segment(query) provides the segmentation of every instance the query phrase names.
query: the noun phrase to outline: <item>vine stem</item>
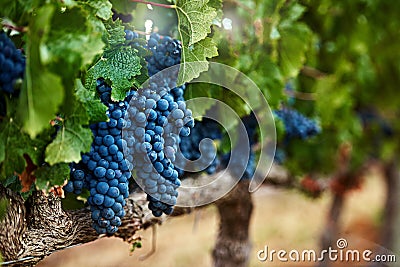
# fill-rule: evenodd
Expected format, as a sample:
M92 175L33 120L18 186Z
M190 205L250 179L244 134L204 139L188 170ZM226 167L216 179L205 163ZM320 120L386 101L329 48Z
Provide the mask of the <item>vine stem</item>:
M26 32L27 30L27 28L25 27L20 26L22 27L15 26L7 23L2 23L2 26L8 29L13 30L20 32Z
M149 4L155 6L166 8L176 9L176 5L170 5L166 4L156 3L150 1L138 0L131 0L131 2L133 2L145 4Z

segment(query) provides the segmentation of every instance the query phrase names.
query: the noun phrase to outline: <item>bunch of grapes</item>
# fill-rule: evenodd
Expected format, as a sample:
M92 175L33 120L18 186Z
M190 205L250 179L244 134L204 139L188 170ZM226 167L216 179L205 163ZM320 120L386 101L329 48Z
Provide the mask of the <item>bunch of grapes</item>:
M168 36L165 36L162 38L156 33L151 34L149 39L147 45L152 54L151 56L147 58L149 75L151 76L155 74L160 71L172 66L179 64L181 60L181 53L182 47L180 41L172 38Z
M241 177L241 179L251 179L254 175L256 164L256 157L252 147L257 141L256 130L258 126L258 123L254 113L252 113L241 119L244 126L246 130L246 133L242 133L239 129L239 127L237 131L239 136L238 137L237 144L232 151L222 156L222 163L225 167L230 163L230 171L232 175ZM232 154L239 155L249 155L247 159L245 156L240 156L231 157ZM243 145L248 143L250 146Z
M22 79L24 75L25 65L25 57L22 55L21 50L17 49L14 44L4 32L0 32L0 88L5 92L10 93L14 93L14 87L15 83L18 79Z
M127 124L131 125L124 132L124 139L127 140L128 149L128 153L134 156L128 160L134 161L138 185L141 185L148 194L149 206L155 216L159 216L163 213L170 214L172 211L172 206L176 204L177 191L176 190L180 185L180 181L178 178L178 173L174 166L175 156L180 139L180 136L188 136L193 122L191 111L186 108L185 102L181 101L176 102L170 92L170 86L175 86L164 83L164 79L156 79L162 83L151 82L149 87L132 92L131 106L128 110L129 119Z
M181 142L179 147L181 153L178 154L176 158L177 165L179 166L178 172L181 177L186 172L182 169L184 168L192 172L205 171L209 174L215 173L220 164L220 159L217 154L216 148L214 142L207 142L199 143L203 140L209 139L209 141L218 140L222 139L222 133L218 124L213 120L204 117L203 120L196 123L191 133L190 137L181 137ZM194 161L188 167L186 163L186 160Z
M91 191L88 201L92 211L93 226L98 233L114 233L121 223L121 218L124 214L123 206L126 204L124 198L128 197L128 180L131 176L131 172L134 168L136 181L148 194L149 206L154 216L160 216L164 213L171 214L178 195L177 189L180 185L177 169L174 165L175 157L181 138L189 135L194 124L191 111L187 109L183 98L184 86L177 87L175 82L177 71L171 77L162 73L153 77L145 88L130 91L124 101L114 103L111 99L111 87L102 79L97 80L97 90L101 100L108 108L107 114L111 120L90 125L95 138L90 152L83 155L81 162L71 165L71 179L65 187L66 191L80 194L83 188L87 188ZM180 63L180 45L178 41L165 36L157 45L150 44L154 41L149 40L147 47L143 47L138 34L129 30L125 30L127 44L142 49L147 48L152 51L152 56L147 58L149 70L153 61L158 67L148 73L152 75L166 67L165 60L173 56L178 57L174 63ZM163 50L163 46L171 47L170 43L179 44L175 46L176 51L168 50ZM160 51L165 51L162 58Z
M286 140L294 139L299 138L304 140L313 136L319 133L320 129L317 124L315 120L310 119L306 117L297 111L293 109L287 108L282 108L274 111L274 113L278 119L282 120L284 124L285 130L285 136Z
M111 101L111 88L106 84L104 80L100 79L97 82L97 90L103 103L108 106L107 115L109 118L109 122L101 122L91 125L91 129L95 138L91 146L90 152L82 155L82 160L77 164L71 164L71 177L69 183L63 188L68 192L81 193L83 188L89 189L90 193L88 200L91 210L94 229L100 234L111 234L116 232L121 224L121 218L126 214L123 208L126 204L124 198L128 197L129 191L128 181L131 176L132 165L125 159L123 152L127 145L125 140L122 137L122 130L126 125L125 114L129 104L125 101L115 103Z
M172 38L168 36L162 38L156 33L150 34L147 47L152 52L151 56L147 57L149 75L152 76L160 71L175 65L180 64L181 58L181 53L182 47L180 41ZM173 96L176 101L184 101L184 93L186 88L185 84L180 86L171 88L170 92Z
M283 142L279 146L276 151L274 157L274 161L279 164L283 164L286 159L285 149L289 142L293 139L298 139L305 140L320 133L320 129L315 120L308 118L297 111L290 108L285 107L274 111L276 118L282 121L284 125L285 129L285 134Z
M124 138L127 142L127 158L135 167L137 181L143 188L148 195L149 207L154 216L161 216L162 213L171 214L178 195L177 189L180 185L177 169L174 164L176 154L181 138L189 135L194 124L191 111L187 109L183 96L184 86L178 88L175 83L177 71L162 73L157 72L180 62L180 51L181 47L179 41L166 37L162 39L156 34L152 34L147 44L148 49L153 53L147 58L149 74L151 78L147 86L129 94L131 106L128 110L128 126L124 132ZM136 33L126 30L126 39L134 41L138 37ZM170 60L174 54L174 61L165 65L165 61ZM172 43L177 45L167 51L166 46L171 47Z
M364 108L358 111L358 116L361 122L363 127L365 130L369 130L376 129L386 137L390 137L394 135L394 130L392 126L379 114L379 112L371 108Z

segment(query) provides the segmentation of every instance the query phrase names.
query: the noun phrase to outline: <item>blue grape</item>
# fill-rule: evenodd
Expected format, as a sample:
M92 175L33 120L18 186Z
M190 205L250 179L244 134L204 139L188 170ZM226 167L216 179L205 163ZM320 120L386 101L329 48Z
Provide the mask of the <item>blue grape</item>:
M97 192L103 195L104 195L108 192L109 188L109 184L105 182L99 182L98 184L97 182L96 188Z

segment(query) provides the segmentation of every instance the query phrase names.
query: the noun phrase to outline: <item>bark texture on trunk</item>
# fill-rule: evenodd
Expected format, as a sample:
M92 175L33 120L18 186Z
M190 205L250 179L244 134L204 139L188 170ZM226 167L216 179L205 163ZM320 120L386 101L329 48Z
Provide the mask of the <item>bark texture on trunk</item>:
M253 209L252 197L248 190L248 182L240 182L230 193L220 200L216 202L220 218L219 230L216 243L213 252L213 267L244 267L248 266L249 257L251 249L251 243L249 239L249 229L252 211Z
M400 169L396 160L392 160L392 161L384 165L384 169L383 171L386 188L386 194L385 207L383 216L383 220L380 233L381 237L379 242L380 248L376 249L376 254L385 255L397 253L397 263L385 263L375 262L370 265L370 267L380 267L389 266L396 267L399 265L400 257Z
M13 192L0 185L0 198L5 198L8 202L7 212L5 217L0 224L0 251L6 266L32 266L45 257L56 251L75 245L90 242L100 237L93 229L90 214L90 210L86 208L78 210L64 211L61 205L61 199L52 194L46 195L41 192L37 191L25 202L20 195ZM127 213L123 220L123 224L116 235L128 241L134 234L138 230L152 224L157 223L158 219L144 216L150 212L145 207L145 196L144 195L137 199L127 199L127 205L125 209Z
M344 204L344 194L335 194L327 217L327 222L325 228L322 233L320 243L321 250L327 250L334 245L333 241L337 239L337 237L339 230L339 224L340 216L342 212ZM329 260L324 260L317 265L320 267L326 267L330 265Z

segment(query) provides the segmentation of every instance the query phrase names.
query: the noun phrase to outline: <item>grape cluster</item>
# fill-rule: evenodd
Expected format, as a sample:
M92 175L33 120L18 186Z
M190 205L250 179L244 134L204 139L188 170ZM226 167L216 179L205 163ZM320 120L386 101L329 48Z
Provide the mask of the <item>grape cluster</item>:
M154 216L159 216L163 213L168 214L172 213L178 193L177 189L180 185L177 169L174 164L176 152L181 138L189 135L194 124L191 111L187 109L183 97L185 86L176 87L177 70L166 73L157 73L180 62L181 48L180 42L167 36L161 39L158 34L152 34L147 43L147 48L152 54L146 58L149 74L153 76L145 87L129 93L130 105L128 112L128 126L124 134L124 138L127 142L127 159L135 166L136 180L148 194L149 206ZM125 39L135 46L141 45L134 40L139 36L134 32L125 29Z
M151 76L155 74L160 71L172 66L180 63L181 59L181 53L182 47L180 41L172 38L168 36L162 38L156 33L151 34L147 44L148 48L153 54L147 58L149 75Z
M124 139L127 140L128 155L127 159L135 166L136 174L136 180L143 188L148 195L149 207L152 211L154 216L161 216L162 213L171 214L176 203L177 194L177 189L180 185L180 181L178 177L178 173L174 165L176 151L180 141L180 137L189 135L193 126L194 122L191 111L186 108L185 102L181 101L176 101L170 91L177 85L172 80L157 74L156 79L150 79L149 86L130 93L130 106L128 110L127 128L124 132Z
M90 152L82 155L82 160L77 164L71 164L71 177L69 183L63 188L68 192L73 192L79 195L84 187L90 189L90 197L87 199L91 209L91 214L94 229L100 234L111 234L116 232L121 224L121 218L126 214L123 208L126 204L124 199L129 195L128 181L131 176L132 167L129 162L125 159L123 152L127 145L125 140L122 137L122 130L126 125L125 114L129 104L125 101L115 103L111 101L111 88L106 84L104 80L100 79L97 82L97 90L103 103L108 106L107 115L110 121L93 124L90 127L95 138L91 146Z
M181 167L177 170L180 176L184 175L185 171L182 168L190 169L190 171L196 172L204 170L209 174L215 173L220 164L220 159L216 153L216 148L214 142L202 143L200 147L200 142L205 139L216 140L220 140L222 137L222 133L218 124L213 120L204 117L203 120L196 123L191 133L190 137L181 137L181 142L179 146L181 154L180 152L176 158L177 165ZM190 167L186 166L185 160L192 160Z
M394 135L394 130L392 126L379 114L379 112L371 108L363 108L357 112L357 114L361 122L364 129L367 130L375 129L379 129L379 132L384 134L383 135L386 137L390 137Z
M147 58L149 75L151 76L157 73L162 70L175 65L180 64L181 58L181 53L182 47L180 41L167 36L161 39L157 33L152 33L148 41L148 49L152 52L151 56ZM182 85L178 87L173 87L170 92L173 96L176 101L184 101L184 94L186 87L185 85Z
M90 152L83 155L81 162L71 165L71 179L65 187L65 191L79 193L86 187L91 191L88 200L92 213L93 225L98 233L114 233L121 223L121 218L124 214L123 206L126 204L124 198L128 197L128 179L132 176L130 171L135 170L135 180L148 193L149 207L155 216L160 216L164 213L171 214L177 198L177 189L180 185L177 169L174 165L175 157L181 138L189 135L194 124L191 111L187 109L183 96L185 86L177 87L175 82L177 70L171 78L162 72L152 77L147 86L138 90L131 90L124 101L116 103L111 100L111 87L102 79L97 80L97 88L101 101L108 106L107 115L111 120L90 125L95 138ZM146 49L138 38L138 34L129 30L125 30L125 37L127 44L141 49ZM158 70L148 73L152 75L166 67L165 62L159 65L160 53L156 59ZM161 44L152 46L153 55L148 60L161 49ZM180 60L180 46L177 46L179 53L173 53ZM164 59L172 56L171 52L167 52ZM171 43L180 44L175 39ZM169 36L162 39L169 40ZM163 44L168 45L169 41Z
M244 153L248 153L249 157L248 158L244 157L231 157L232 152L225 154L222 158L222 162L225 167L229 163L231 164L230 171L232 175L241 177L241 179L250 179L253 177L255 170L256 165L255 156L254 152L253 152L250 147L247 152L242 150L236 150L239 152Z
M285 128L285 136L286 140L295 139L295 138L306 139L311 137L319 133L320 129L317 124L315 120L310 119L306 117L297 111L293 109L285 108L273 111L278 119L282 120Z
M4 91L8 93L14 93L14 85L17 79L22 79L24 74L25 66L25 57L22 55L21 50L16 49L14 44L4 32L0 32L0 87Z
M230 163L230 171L232 175L241 177L241 179L251 179L254 174L256 166L256 157L252 147L257 141L257 136L256 132L258 124L255 114L253 113L241 118L243 124L246 130L246 133L242 133L239 129L239 127L237 131L239 136L238 137L237 144L232 151L222 156L222 163L225 167ZM239 155L249 155L248 158L240 156L231 157L232 154ZM250 146L245 146L246 142Z

